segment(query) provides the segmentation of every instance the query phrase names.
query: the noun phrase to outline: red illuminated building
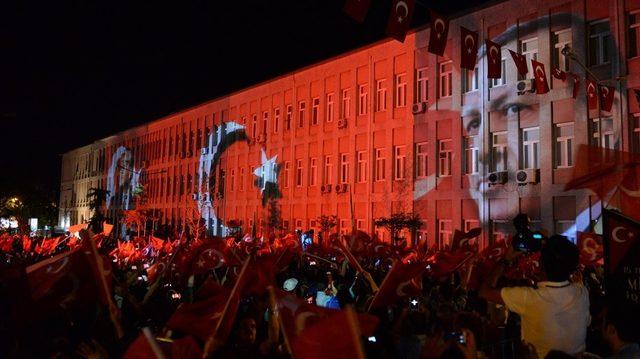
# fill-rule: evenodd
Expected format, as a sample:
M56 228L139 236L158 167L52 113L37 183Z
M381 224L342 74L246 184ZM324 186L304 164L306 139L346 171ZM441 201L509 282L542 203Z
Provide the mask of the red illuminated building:
M496 4L451 20L445 56L439 57L428 52L429 27L409 32L404 43L389 39L313 65L78 148L63 155L60 206L60 225L64 227L87 220L91 215L85 195L90 187L109 188L109 168L114 169L109 215L115 222L121 209L136 207L131 179L143 167L139 180L147 197L136 205L152 210L161 217L155 225L167 224L181 229L195 215L198 201L209 201L222 222L238 218L248 231L255 223L259 229L267 223L269 205L263 205L261 190L255 183L254 170L262 165L261 149L278 164L277 187L283 196L276 201L285 229L309 229L317 226L316 218L325 213L338 215L338 231L350 231L352 214L357 228L389 238L389 234L374 227L373 220L396 211L416 212L426 221L417 238L434 243L448 242L454 230L482 226L484 243L513 232L510 219L519 212L528 213L536 228L575 237L575 231L587 229L599 216L600 204L587 190L563 192L564 184L570 179L578 145L587 143L636 152L640 151L640 108L632 89L640 87L640 1L534 1L517 0ZM224 150L211 174L218 184L205 198L199 197L201 157L213 149L209 137L221 123L232 121L244 126L248 141L238 140ZM460 69L460 26L478 32L480 44L489 38L502 46L502 78L487 79L487 58L482 47L475 72ZM584 84L585 70L560 52L566 44L602 83L617 89L612 111L588 110ZM508 50L543 63L551 91L545 94L519 93L517 87L528 84L519 74ZM573 83L550 76L554 68L577 73L582 80L576 100L572 97ZM112 167L114 155L122 145L129 151ZM208 223L212 232L220 233L220 223Z

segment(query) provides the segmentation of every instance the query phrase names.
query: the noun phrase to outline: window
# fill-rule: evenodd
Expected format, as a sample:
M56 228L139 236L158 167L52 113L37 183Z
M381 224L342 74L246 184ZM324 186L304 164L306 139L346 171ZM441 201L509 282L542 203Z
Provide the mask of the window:
M406 159L405 146L394 146L394 180L404 180L405 176L406 164L405 166Z
M324 184L332 184L332 176L333 176L331 156L325 156L324 167Z
M315 158L310 158L310 163L309 182L309 186L316 186L317 182L317 159Z
M428 144L425 142L421 143L416 143L416 162L415 166L416 170L416 179L422 178L426 178L428 174Z
M397 74L395 78L395 108L401 107L405 107L406 105L407 86L406 81L406 73Z
M356 229L364 231L365 229L365 221L362 219L356 219Z
M480 221L475 219L467 219L465 220L464 221L464 232L468 232L472 229L476 228L480 228Z
M284 166L283 174L284 180L283 187L285 188L289 188L290 182L289 183L290 173L291 168L290 170L291 165L290 161L285 161Z
M252 115L252 138L255 138L257 135L258 129L257 114L253 114L255 115Z
M231 169L230 172L230 189L231 191L235 191L236 186L235 185L236 178L235 175L235 169Z
M299 109L298 120L298 127L302 128L303 126L304 128L304 120L306 108L306 104L305 101L300 101L298 111Z
M415 83L415 103L426 102L428 101L428 68L421 68L416 70Z
M269 113L268 111L264 111L263 114L262 132L263 136L267 134L268 120Z
M531 60L537 60L538 52L538 41L537 36L533 38L521 41L521 53L526 59L529 74L533 74L533 72Z
M357 168L356 177L357 175L356 181L359 183L363 183L367 181L367 171L368 173L367 164L367 152L365 151L361 151L357 152Z
M245 173L245 168L243 167L241 167L239 171L239 191L244 191Z
M386 89L385 84L386 80L382 79L376 81L376 101L375 108L376 112L383 111L387 110L386 109Z
M319 98L313 98L312 101L311 123L312 125L316 125L318 124L318 120L319 112L320 102Z
M502 53L501 64L501 77L499 78L493 78L489 79L488 83L490 88L501 86L506 84L506 61L507 61L503 54Z
M339 224L339 231L341 235L347 235L351 232L351 228L348 220L344 219L340 219Z
M344 153L340 155L340 183L343 184L348 183L349 179L349 163L348 154Z
M440 249L451 246L452 228L452 221L448 220L440 219L438 222L438 248Z
M384 149L380 148L376 149L375 150L375 181L382 181L386 179L385 173L386 159L384 155Z
M573 167L573 149L574 127L573 123L563 123L555 125L555 129L556 146L555 150L556 160L556 168Z
M609 63L611 59L612 41L610 33L609 24L609 20L599 20L589 24L588 54L589 58L589 65L592 66L600 65Z
M438 157L438 176L441 177L451 176L452 152L452 142L449 138L445 140L438 140L438 148L439 152Z
M491 232L493 243L500 241L505 242L510 232L510 227L512 227L511 222L507 220L491 220Z
M591 134L590 141L590 145L600 147L611 149L615 149L616 146L615 141L613 123L613 118L596 118L591 120L590 132ZM602 127L602 131L600 131L600 127Z
M477 174L479 171L479 145L478 147L479 136L475 135L473 136L465 136L463 139L464 150L464 154L465 174Z
M522 129L521 136L522 134L522 143L521 164L521 168L526 169L536 169L540 167L539 164L540 151L539 146L539 127L531 128Z
M303 174L303 163L302 159L297 159L296 162L296 185L297 187L301 187L303 184L303 178L302 180Z
M492 172L505 171L507 170L507 131L503 132L497 132L492 134Z
M368 89L367 84L363 84L365 85L360 85L358 89L359 98L358 105L358 115L366 115L368 112Z
M633 114L632 119L632 151L635 153L640 154L640 114Z
M567 220L555 220L555 230L556 234L564 235L571 241L575 243L576 241L576 232L575 221Z
M274 133L278 133L279 132L280 118L280 108L278 107L274 109L274 124L273 131Z
M448 97L452 95L452 70L453 66L451 61L450 61L439 64L439 89L440 89L439 93L441 98Z
M286 108L285 128L286 132L287 131L291 130L292 114L292 105L287 105Z
M333 121L334 113L334 100L333 93L330 93L326 95L326 122L331 122Z
M349 89L344 89L342 90L341 105L341 118L349 118L350 116L350 100Z
M628 57L636 57L640 55L640 11L637 10L630 13L628 17L628 27L629 31L628 36Z
M462 69L462 88L464 93L473 91L478 90L478 84L479 74L477 66L475 70L471 71L467 69Z
M569 71L569 63L561 52L564 47L567 46L571 47L572 41L572 36L571 29L570 28L557 31L552 33L552 43L554 47L552 53L552 66L559 69L563 71Z

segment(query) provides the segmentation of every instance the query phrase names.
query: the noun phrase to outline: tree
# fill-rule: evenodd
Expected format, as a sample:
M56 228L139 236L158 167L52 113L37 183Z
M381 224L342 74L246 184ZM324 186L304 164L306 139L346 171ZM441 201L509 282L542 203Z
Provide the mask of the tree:
M144 211L135 209L133 210L123 210L123 216L122 221L125 227L132 227L135 225L137 232L137 236L140 236L140 230L143 226L143 223L146 223L147 217Z
M89 220L89 224L90 228L94 233L98 233L102 232L102 225L105 219L105 217L102 211L103 206L110 191L99 188L91 187L87 193L86 198L89 203L89 207L92 212L92 216Z
M332 228L336 227L337 223L337 216L333 215L328 216L326 215L321 215L321 216L317 218L321 232L323 237L328 239L329 233L330 232Z
M386 228L391 234L392 243L396 245L399 238L399 233L404 229L410 229L412 238L411 239L413 244L413 238L415 238L415 233L423 224L423 222L417 214L402 212L397 212L388 217L382 217L375 219L374 224L378 227Z

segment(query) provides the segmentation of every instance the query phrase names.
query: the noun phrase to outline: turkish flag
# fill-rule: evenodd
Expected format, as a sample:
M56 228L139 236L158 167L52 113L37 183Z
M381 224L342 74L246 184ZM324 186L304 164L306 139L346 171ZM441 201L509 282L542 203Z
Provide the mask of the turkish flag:
M445 18L439 14L429 9L430 17L430 34L428 47L428 51L439 56L443 55L446 47L448 35L449 27L449 20Z
M446 276L456 271L475 256L475 252L468 248L462 248L451 252L437 252L432 258L429 270L429 274L437 278Z
M581 265L589 266L593 266L597 264L603 257L602 236L595 233L589 232L583 232L577 231L577 245L579 252L579 257Z
M536 94L543 94L549 92L549 87L547 82L545 69L543 64L537 61L532 59L531 61L534 74L535 78Z
M635 310L639 309L638 295L640 295L640 288L637 284L640 270L640 242L638 238L640 234L640 223L616 211L603 209L603 234L606 294L608 299L618 303L622 300L625 305L636 306Z
M597 109L598 105L598 101L597 86L596 82L587 78L585 83L586 89L588 108L591 109Z
M365 19L369 9L371 0L347 0L342 10L349 15L353 19L358 22L362 23Z
M53 287L62 279L72 272L72 268L76 265L81 268L84 264L77 261L83 261L83 256L79 249L62 253L43 261L41 261L26 268L27 277L31 288L33 300L37 300L48 294Z
M573 79L573 85L572 96L575 100L576 99L578 94L580 83L580 79L579 75L571 73L571 75Z
M482 230L481 228L473 228L467 232L463 232L456 229L454 232L452 240L451 250L456 250L460 248L466 247L470 247L470 240L477 237L481 234Z
M219 269L226 265L227 261L224 254L226 250L226 246L224 241L213 239L208 239L207 241L200 245L193 251L191 263L191 273L196 274L202 274L212 270Z
M460 28L461 32L461 67L470 70L474 70L476 64L478 52L478 33L467 29L461 26Z
M108 237L111 233L113 229L114 225L110 224L108 224L105 220L103 223L103 234Z
M636 155L635 163L627 166L628 167L619 186L620 209L622 213L636 220L640 221L640 155Z
M555 68L552 73L552 76L557 79L564 81L566 81L567 77L567 73L557 68Z
M411 23L415 5L415 0L393 0L387 25L386 32L389 36L401 42L404 42L405 37Z
M402 297L420 294L421 282L421 276L425 269L425 262L404 263L401 261L397 260L387 274L380 286L370 305L369 310L388 305L393 304Z
M487 64L487 68L488 78L501 78L502 66L501 46L497 44L492 41L487 39L486 41Z
M517 70L520 75L524 77L526 76L528 72L528 68L525 56L515 52L511 50L509 50L510 53L517 68Z
M601 99L601 108L602 110L607 112L611 112L612 107L615 94L615 87L609 86L599 86L599 88Z
M294 341L306 328L314 325L320 320L328 318L339 312L340 310L326 308L311 304L291 294L278 289L274 289L273 293L281 320L283 332L290 342ZM357 314L357 318L363 335L372 335L378 323L378 318L374 316L366 314Z
M191 335L204 341L209 337L216 327L222 315L230 290L218 287L216 293L203 300L192 303L182 303L175 311L166 324L166 327L172 330Z

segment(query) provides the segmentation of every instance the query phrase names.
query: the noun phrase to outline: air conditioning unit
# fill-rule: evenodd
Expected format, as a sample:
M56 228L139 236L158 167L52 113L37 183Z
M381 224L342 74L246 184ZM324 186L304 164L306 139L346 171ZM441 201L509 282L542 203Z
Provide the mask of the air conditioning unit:
M418 114L426 112L427 107L427 103L425 102L419 102L412 105L412 113L414 114Z
M341 187L341 192L347 192L348 190L348 184L344 183L346 184L342 184Z
M347 119L339 119L337 123L338 128L343 129L341 128L346 128L347 126Z
M529 93L533 93L535 90L535 79L526 79L518 82L516 86L519 95L529 92Z
M525 169L517 172L516 177L517 183L520 185L525 185L530 183L533 184L539 183L540 178L540 170L538 169Z
M488 178L489 182L489 186L493 185L504 184L508 181L508 175L507 171L500 171L498 172L493 172L489 174Z
M205 148L201 148L201 155L207 155L208 153L208 149L206 146Z
M341 184L337 184L336 186L335 184L335 192L337 193L341 193L342 191L342 186Z
M266 135L262 134L261 134L257 136L256 141L257 143L261 143L261 144L265 143L266 139Z
M246 138L248 139L246 140L248 145L251 146L254 144L254 140L250 138Z
M198 201L199 194L197 193L193 193L192 196L192 200L196 201L197 199Z
M320 191L324 194L325 193L331 193L332 184L325 184L325 185L321 185Z

